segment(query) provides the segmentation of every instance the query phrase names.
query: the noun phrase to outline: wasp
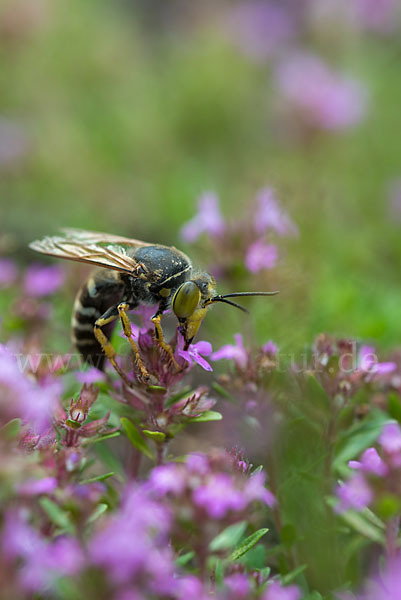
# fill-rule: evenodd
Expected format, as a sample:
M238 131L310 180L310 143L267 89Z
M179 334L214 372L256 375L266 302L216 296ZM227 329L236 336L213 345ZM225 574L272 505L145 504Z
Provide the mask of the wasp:
M102 369L106 356L125 382L129 384L129 380L116 361L117 356L110 339L116 318L120 318L124 334L129 341L139 370L144 380L149 381L149 374L141 358L137 344L133 337L127 312L142 305L155 305L155 312L151 320L155 329L155 338L160 347L169 355L176 368L180 370L171 347L165 340L161 324L161 317L170 307L178 320L185 343L184 350L189 348L210 306L217 302L225 303L247 312L245 308L229 299L241 296L270 296L279 292L240 292L221 295L216 293L216 282L212 275L194 270L190 258L177 248L109 234L76 229L63 229L61 235L34 241L29 245L31 249L50 256L91 264L97 268L89 277L77 293L72 316L72 336L74 344L84 360Z

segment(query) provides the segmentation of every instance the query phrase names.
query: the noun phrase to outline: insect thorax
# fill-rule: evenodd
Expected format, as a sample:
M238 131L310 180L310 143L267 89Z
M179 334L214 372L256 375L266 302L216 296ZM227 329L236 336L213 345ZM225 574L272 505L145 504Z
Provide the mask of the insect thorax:
M127 295L131 294L140 303L155 304L170 297L172 292L180 285L191 277L192 269L192 265L190 259L183 253L172 247L168 247L159 245L136 248L132 256L140 263L142 271L139 277L134 277L121 275L122 280L124 281Z

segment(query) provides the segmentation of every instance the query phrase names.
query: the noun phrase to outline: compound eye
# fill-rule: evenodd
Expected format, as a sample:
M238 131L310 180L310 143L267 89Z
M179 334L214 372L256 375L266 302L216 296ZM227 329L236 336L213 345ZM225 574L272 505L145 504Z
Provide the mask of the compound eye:
M197 285L192 281L187 281L178 288L173 297L171 306L174 312L179 319L189 318L194 312L199 303L201 294Z

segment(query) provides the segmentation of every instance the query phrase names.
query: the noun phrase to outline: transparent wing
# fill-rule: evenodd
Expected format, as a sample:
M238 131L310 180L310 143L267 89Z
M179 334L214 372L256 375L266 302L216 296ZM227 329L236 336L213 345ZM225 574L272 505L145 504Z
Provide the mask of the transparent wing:
M136 240L123 238L106 234L88 232L83 230L65 230L65 236L60 236L46 237L41 240L36 240L29 245L31 249L47 255L90 264L128 273L133 276L138 276L146 270L144 266L132 257L127 254L127 250L124 246L114 242L118 240L128 246L133 247L143 245L152 245L141 242L136 243Z
M142 247L149 246L154 244L135 239L115 235L101 232L96 232L72 228L63 228L61 231L63 232L68 240L88 244L119 244L131 247Z

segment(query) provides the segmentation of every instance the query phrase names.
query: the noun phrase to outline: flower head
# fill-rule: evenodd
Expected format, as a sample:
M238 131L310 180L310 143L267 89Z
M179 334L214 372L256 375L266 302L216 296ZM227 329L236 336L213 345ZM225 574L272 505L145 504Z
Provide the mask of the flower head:
M262 239L258 239L249 246L245 258L245 264L248 270L252 273L256 273L262 270L273 268L276 264L278 257L277 247L273 244L268 244Z
M46 296L55 292L64 284L64 274L61 268L57 265L45 266L38 264L33 264L25 271L24 284L24 289L27 295L33 297Z
M287 104L287 108L297 116L305 126L325 130L341 130L355 125L362 120L366 111L366 101L365 92L361 84L334 71L318 57L310 54L300 54L292 57L281 64L277 72L277 87L282 98Z
M257 207L254 219L254 228L257 234L263 234L270 229L279 235L283 236L288 235L297 235L298 229L287 213L282 209L272 188L267 187L259 191L257 198Z
M187 223L181 228L181 236L184 241L190 242L194 242L202 233L206 233L213 237L221 235L223 232L225 227L224 222L219 209L219 201L217 195L211 192L206 192L199 198L198 205L198 213Z
M240 368L245 369L248 361L248 354L243 344L243 338L241 334L235 334L234 337L236 344L231 346L230 344L223 346L218 350L211 354L211 360L216 361L223 359L234 360L235 364Z

